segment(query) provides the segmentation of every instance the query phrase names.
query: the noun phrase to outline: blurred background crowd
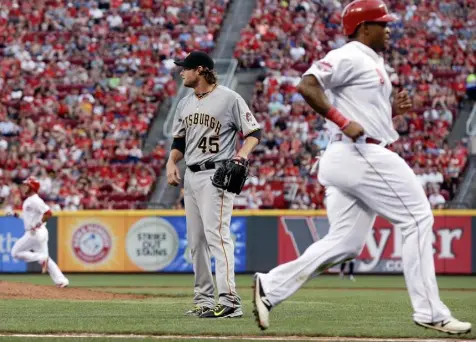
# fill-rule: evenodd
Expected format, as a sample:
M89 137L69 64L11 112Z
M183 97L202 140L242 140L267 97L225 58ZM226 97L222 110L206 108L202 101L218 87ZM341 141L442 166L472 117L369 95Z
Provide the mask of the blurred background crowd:
M174 59L185 57L192 50L213 51L229 4L227 0L40 0L33 1L4 0L0 9L0 182L0 200L3 206L18 209L21 204L18 184L29 175L37 176L41 183L40 195L56 210L141 208L148 199L164 166L169 147L165 141L160 142L152 153L144 154L142 150L145 138L162 102L177 93ZM324 208L324 189L309 171L315 156L325 149L329 139L324 120L313 112L296 90L300 77L313 61L322 58L330 50L342 46L346 41L340 30L340 12L349 1L315 0L300 1L258 0L256 7L236 46L234 56L239 62L240 70L264 70L256 84L250 106L263 129L263 140L252 157L252 174L243 193L236 198L236 208L286 208L301 209ZM476 42L475 35L476 5L470 0L412 1L391 0L388 7L400 17L391 27L392 48L385 55L394 90L408 89L415 106L408 114L393 119L401 139L390 147L406 160L418 176L434 209L442 207L454 196L467 162L468 142L464 139L451 147L446 139L456 119L461 101L467 95L466 82L468 75L474 74ZM182 196L174 207L183 207Z

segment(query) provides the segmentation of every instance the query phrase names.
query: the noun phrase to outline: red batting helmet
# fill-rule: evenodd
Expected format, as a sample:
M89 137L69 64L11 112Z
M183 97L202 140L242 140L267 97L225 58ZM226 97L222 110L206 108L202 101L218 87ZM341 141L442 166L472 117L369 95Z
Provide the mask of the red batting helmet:
M345 36L351 36L359 25L365 22L391 22L396 20L397 18L389 13L387 8L384 2L380 0L355 0L346 6L343 11L342 18L342 23Z
M31 176L29 177L22 183L28 185L34 192L38 192L40 188L40 184L38 180L35 177Z

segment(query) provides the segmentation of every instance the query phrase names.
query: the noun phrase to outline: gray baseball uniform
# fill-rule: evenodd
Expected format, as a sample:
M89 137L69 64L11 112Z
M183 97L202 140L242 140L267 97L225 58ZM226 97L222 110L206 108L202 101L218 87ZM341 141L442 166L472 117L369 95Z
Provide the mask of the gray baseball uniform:
M245 137L260 128L260 127L243 98L237 93L223 86L218 86L201 100L193 93L185 97L179 102L174 120L174 137L185 138L186 146L184 157L187 166L184 182L184 198L187 226L187 235L192 257L195 275L194 298L195 305L214 307L214 284L211 270L210 253L215 257L217 284L220 304L233 307L241 306L241 300L236 292L234 276L234 246L230 233L230 224L233 208L234 194L217 188L210 182L219 162L232 159L235 155L237 132L241 131ZM192 171L197 165L201 165L201 170ZM211 162L216 163L214 167L210 166Z

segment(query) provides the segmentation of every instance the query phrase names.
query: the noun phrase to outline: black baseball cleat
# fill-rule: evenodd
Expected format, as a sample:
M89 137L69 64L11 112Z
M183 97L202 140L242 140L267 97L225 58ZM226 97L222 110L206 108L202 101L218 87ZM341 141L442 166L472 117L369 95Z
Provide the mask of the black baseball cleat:
M261 285L258 272L254 275L253 288L253 302L254 308L253 312L255 316L258 326L261 330L265 330L269 328L269 312L271 311L272 307L263 290Z
M212 309L212 308L204 306L196 305L194 308L185 312L185 315L191 316L195 316L199 317L205 312L211 311Z
M204 312L200 315L200 318L235 318L242 317L243 313L241 307L231 307L220 304L217 304L214 308L208 311Z

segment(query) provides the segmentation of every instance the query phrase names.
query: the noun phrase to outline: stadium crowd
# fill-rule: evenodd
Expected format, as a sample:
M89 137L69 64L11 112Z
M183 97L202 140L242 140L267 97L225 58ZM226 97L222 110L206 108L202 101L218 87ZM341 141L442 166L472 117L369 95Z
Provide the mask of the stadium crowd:
M251 106L265 133L262 144L255 154L251 174L260 175L249 180L244 191L236 200L236 208L266 208L270 207L304 209L324 208L324 189L309 172L314 158L330 142L324 120L315 114L296 90L300 77L313 61L322 58L329 50L342 46L346 41L340 26L340 12L349 1L296 1L258 0L258 4L235 50L235 56L239 61L241 68L258 68L264 70L263 76L258 79ZM385 53L390 77L395 89L407 89L414 103L414 109L403 116L393 118L401 139L389 147L400 154L416 172L433 208L441 208L453 197L467 160L467 143L464 139L451 148L446 139L458 112L460 102L465 97L465 77L475 71L476 61L476 40L474 27L476 22L476 6L474 2L462 0L422 1L404 1L392 0L388 2L390 10L400 18L391 25L391 49Z
M167 147L162 142L149 155L144 155L142 147L157 108L165 97L175 95L176 83L172 77L174 59L182 58L193 49L208 51L213 49L229 0L41 0L35 1L5 0L0 10L0 161L0 207L18 209L21 203L18 184L31 174L41 181L41 194L54 209L135 208L146 202L163 167ZM237 197L236 207L261 208L323 208L324 190L309 172L314 158L329 142L324 120L311 111L295 89L300 77L310 64L346 42L341 33L340 12L349 1L319 0L296 1L258 0L256 8L236 47L235 55L242 68L259 68L266 72L257 82L251 107L264 130L263 142L254 155L251 178L243 195ZM414 111L393 120L402 139L390 146L413 167L435 208L444 206L454 195L467 158L467 146L464 140L450 148L446 140L465 92L465 77L474 72L476 63L474 30L476 11L474 2L464 0L406 1L390 0L390 9L401 18L392 28L392 49L386 53L389 73L396 89L406 88L414 100Z
M168 96L176 95L176 83L172 77L175 59L185 57L189 51L197 49L211 52L228 5L229 0L38 0L34 1L4 0L0 9L0 142L0 200L2 209L19 209L21 202L18 184L31 175L38 177L41 184L40 194L54 210L103 209L135 208L146 201L163 166L167 148L162 143L150 154L144 156L142 149L143 143L158 106Z

